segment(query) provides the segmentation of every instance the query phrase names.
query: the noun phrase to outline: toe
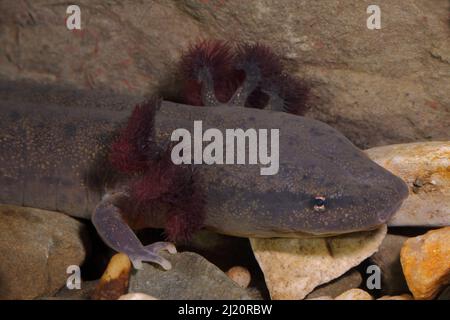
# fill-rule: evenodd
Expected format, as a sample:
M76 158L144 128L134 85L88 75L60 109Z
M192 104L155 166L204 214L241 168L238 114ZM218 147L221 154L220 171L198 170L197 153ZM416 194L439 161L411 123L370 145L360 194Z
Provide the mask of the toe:
M157 253L161 251L161 250L165 250L172 254L177 253L176 247L171 243L169 242L157 242L144 247L147 252Z

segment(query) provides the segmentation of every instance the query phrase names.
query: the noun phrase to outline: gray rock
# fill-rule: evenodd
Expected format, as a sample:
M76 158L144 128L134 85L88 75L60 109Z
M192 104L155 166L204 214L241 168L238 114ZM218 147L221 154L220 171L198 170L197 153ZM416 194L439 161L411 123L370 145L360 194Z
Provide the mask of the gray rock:
M87 244L87 232L83 224L76 220L61 213L29 208L0 205L0 255L2 260L0 264L0 299L32 299L43 296L51 296L66 283L68 276L66 272L68 265L80 265L85 261Z
M212 263L220 268L221 270L226 271L230 268L237 265L243 266L249 269L257 266L249 241L247 238L234 237L220 234L207 230L202 230L195 233L190 241L185 244L176 247L181 251L186 251L198 253ZM239 251L235 249L239 247Z
M399 235L387 234L378 250L370 259L371 262L379 267L381 271L381 293L384 295L395 295L407 293L409 290L405 279L400 261L400 251L404 242L409 238L404 236Z
M340 277L332 281L317 288L309 294L307 295L306 299L318 298L323 296L327 296L333 298L334 298L343 293L351 289L357 288L361 285L362 281L362 276L358 271L354 270L350 270L350 271L346 273Z
M348 234L325 238L301 238L297 239L283 238L266 239L254 238L250 239L255 256L264 274L266 283L272 300L294 300L303 299L317 287L341 276L376 252L387 232L387 227L384 225L375 230Z
M259 41L272 46L276 51L286 55L285 63L288 69L312 85L311 110L309 115L329 123L341 131L361 148L397 143L432 139L440 140L449 138L448 122L450 110L450 43L448 39L448 0L411 0L407 6L402 1L382 1L381 30L368 30L366 24L368 3L356 0L334 2L289 0L279 1L260 0L250 5L245 1L202 0L142 1L124 7L120 2L97 0L79 0L84 28L79 32L69 32L64 26L60 16L67 6L63 0L52 6L41 0L28 4L6 1L0 2L0 17L2 32L0 36L0 76L10 79L30 79L50 83L63 82L86 88L106 87L131 94L153 93L160 87L173 82L171 75L182 50L197 39L210 37L236 41Z
M158 299L166 300L219 299L250 299L248 292L234 283L231 279L217 267L199 255L191 252L184 252L173 255L163 254L172 264L172 270L165 271L155 265L145 263L143 270L135 270L130 277L129 292L145 293Z

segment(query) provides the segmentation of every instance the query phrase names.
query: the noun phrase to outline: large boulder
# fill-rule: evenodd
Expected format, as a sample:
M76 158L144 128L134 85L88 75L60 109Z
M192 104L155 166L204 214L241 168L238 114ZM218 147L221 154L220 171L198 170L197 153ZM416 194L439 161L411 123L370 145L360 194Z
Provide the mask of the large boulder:
M134 94L152 93L164 86L164 97L170 98L173 93L173 72L182 50L200 38L219 38L234 41L260 41L273 47L276 51L284 54L287 69L304 79L312 87L310 116L329 123L341 131L360 147L365 148L380 145L430 139L449 139L448 124L450 120L450 76L449 3L445 0L412 0L407 3L391 1L378 1L381 11L381 30L369 30L366 24L368 3L355 0L342 2L289 0L281 1L258 1L251 4L245 1L232 0L201 1L197 0L136 2L128 7L119 2L82 0L77 2L81 9L81 31L69 31L65 26L67 2L40 0L31 3L3 1L0 5L1 30L0 35L0 77L11 79L25 78L46 82L65 82L79 87L96 88L103 87Z

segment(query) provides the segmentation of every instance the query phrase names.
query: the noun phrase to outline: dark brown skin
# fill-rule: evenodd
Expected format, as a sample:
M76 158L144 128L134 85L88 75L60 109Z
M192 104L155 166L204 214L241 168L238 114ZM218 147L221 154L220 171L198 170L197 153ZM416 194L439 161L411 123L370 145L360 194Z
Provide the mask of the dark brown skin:
M341 134L326 124L307 118L271 111L231 107L201 108L163 102L155 117L156 140L159 145L167 144L173 131L178 128L192 129L194 120L203 120L203 129L216 128L223 130L230 128L280 129L280 168L278 174L271 176L261 176L259 165L199 165L198 170L200 183L205 199L205 227L225 234L248 237L287 237L332 235L376 228L387 221L407 196L407 188L404 182L373 162ZM118 124L123 122L129 115L134 102L124 103L123 110L97 107L98 97L81 91L72 94L60 93L61 99L55 105L46 93L41 88L23 85L13 88L8 84L2 83L0 93L1 150L0 202L60 211L75 216L88 218L107 190L118 189L117 180L101 177L93 189L93 182L86 178L106 150L110 136ZM173 249L164 244L150 249L152 256L141 246L137 251L129 248L141 245L138 239L124 227L119 236L108 231L123 227L114 212L114 202L108 200L101 203L94 223L103 239L114 249L128 253L137 267L141 261L153 261L170 268L155 252L161 249ZM145 219L147 227L163 227L165 218L154 211ZM319 212L314 209L314 199L319 195L327 197L326 209ZM82 102L75 106L69 102L71 98Z

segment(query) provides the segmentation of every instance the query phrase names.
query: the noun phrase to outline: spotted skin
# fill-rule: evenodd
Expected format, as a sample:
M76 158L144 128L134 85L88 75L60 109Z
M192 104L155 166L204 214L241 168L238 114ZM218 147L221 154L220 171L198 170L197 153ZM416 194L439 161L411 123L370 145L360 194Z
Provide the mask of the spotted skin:
M228 128L280 129L280 161L278 175L261 176L259 165L197 165L199 183L205 202L205 227L220 233L245 237L299 237L326 236L373 229L387 222L409 193L403 181L372 161L339 132L324 123L307 118L278 112L229 106L209 108L200 108L163 101L155 115L155 140L158 145L166 146L174 129L181 128L193 130L193 120L203 120L203 129L216 128L223 131ZM88 178L93 169L102 170L97 161L106 152L110 137L120 123L126 122L134 103L125 101L120 107L98 106L97 97L90 92L64 90L55 92L36 85L0 83L0 202L59 211L78 217L90 218L93 212L99 213L93 222L105 242L115 249L135 257L133 262L138 268L142 261L156 262L167 268L171 267L156 254L164 245L144 250L130 228L124 226L126 212L115 214L115 207L107 200L110 190L117 190L123 181L108 172L93 183ZM165 227L164 211L145 213L138 227ZM324 210L315 210L317 196L324 199ZM75 106L69 100L74 97L81 101ZM114 95L108 94L108 99L114 100ZM47 94L49 103L44 103ZM115 233L121 225L122 231ZM56 96L57 103L51 101Z

